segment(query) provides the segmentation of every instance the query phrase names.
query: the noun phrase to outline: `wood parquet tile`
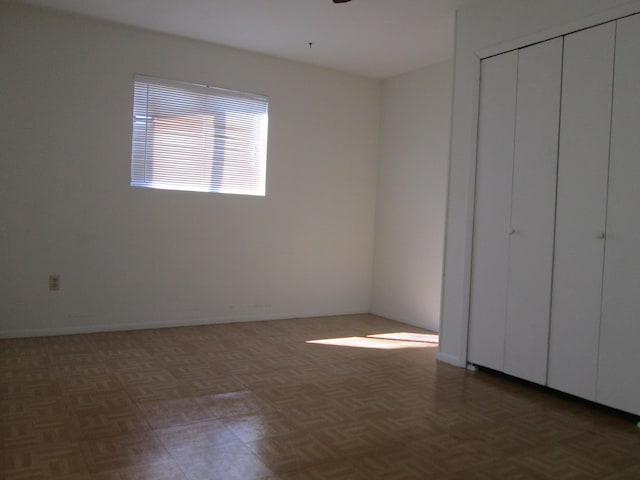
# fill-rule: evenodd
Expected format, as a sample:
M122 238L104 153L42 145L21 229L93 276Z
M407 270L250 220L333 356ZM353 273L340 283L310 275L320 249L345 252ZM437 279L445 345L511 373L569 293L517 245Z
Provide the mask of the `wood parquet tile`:
M178 464L190 480L242 480L246 479L263 480L276 480L277 476L245 445L233 446L224 445L215 449L206 448L200 451L189 452L182 460L178 460Z
M241 440L229 429L221 422L217 420L210 420L210 421L193 424L176 426L155 430L156 435L168 451L175 455L179 455L181 459L188 458L190 453L201 451L208 449L221 449L234 451L243 446L244 442Z
M91 478L95 480L145 480L149 479L158 480L189 480L178 465L173 462L154 462L154 463L137 466L123 468L100 473L92 474Z
M221 420L227 429L234 433L235 436L244 442L249 443L261 439L293 432L299 430L299 426L292 422L287 415L274 409L257 414L237 417L228 417Z
M513 379L486 371L472 372L436 362L433 338L400 349L403 333L431 333L369 314L331 317L64 336L0 340L0 479L5 480L236 480L425 480L525 480L640 480L640 432L632 417Z
M156 463L172 462L173 460L164 446L155 433L150 431L127 433L87 440L79 444L90 472L95 473Z
M102 438L147 431L151 429L148 423L136 407L130 410L126 409L103 409L99 408L94 410L83 410L78 412L73 415L75 420L76 427L76 439L81 440L98 439Z
M15 480L66 479L72 479L89 478L89 474L78 444L53 442L46 445L33 445L26 448L11 448L3 449L1 456L0 471L4 480Z
M153 402L144 402L139 404L139 409L149 425L154 429L169 427L176 425L186 425L205 421L215 418L214 412L208 412L200 406L196 398L181 398L174 400L168 400Z

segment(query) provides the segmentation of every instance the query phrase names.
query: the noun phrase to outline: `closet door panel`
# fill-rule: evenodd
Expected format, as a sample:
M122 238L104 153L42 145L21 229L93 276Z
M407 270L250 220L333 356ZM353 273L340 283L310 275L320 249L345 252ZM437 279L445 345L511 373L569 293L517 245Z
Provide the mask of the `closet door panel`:
M476 179L475 215L473 249L468 356L470 362L498 370L503 370L505 321L507 297L507 280L514 140L518 52L513 51L482 61Z
M559 390L595 401L601 303L608 174L615 31L615 22L572 34L565 37L558 175L552 305L549 344L548 385Z
M609 186L602 313L596 401L640 415L640 149L640 47L640 14L618 21L616 45Z
M554 234L559 115L562 65L562 39L558 38L519 50L519 54L511 225L513 231L510 242L505 349L505 372L541 384L546 384Z

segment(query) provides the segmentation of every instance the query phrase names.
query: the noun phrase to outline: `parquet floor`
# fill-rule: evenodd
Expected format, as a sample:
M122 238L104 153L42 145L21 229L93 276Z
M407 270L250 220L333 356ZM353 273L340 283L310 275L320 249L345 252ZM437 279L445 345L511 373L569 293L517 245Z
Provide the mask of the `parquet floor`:
M1 381L0 400L1 479L6 480L63 479L244 480L357 479L511 479L640 479L640 433L633 418L486 372L475 373L435 362L437 343L428 332L370 315L348 316L37 338L0 340Z

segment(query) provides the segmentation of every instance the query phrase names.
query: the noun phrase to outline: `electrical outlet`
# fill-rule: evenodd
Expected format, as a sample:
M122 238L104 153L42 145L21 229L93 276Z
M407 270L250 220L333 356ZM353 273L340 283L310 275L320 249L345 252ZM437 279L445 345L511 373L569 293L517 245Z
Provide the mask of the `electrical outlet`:
M53 274L49 275L49 290L52 291L59 291L60 289L60 275L58 274Z

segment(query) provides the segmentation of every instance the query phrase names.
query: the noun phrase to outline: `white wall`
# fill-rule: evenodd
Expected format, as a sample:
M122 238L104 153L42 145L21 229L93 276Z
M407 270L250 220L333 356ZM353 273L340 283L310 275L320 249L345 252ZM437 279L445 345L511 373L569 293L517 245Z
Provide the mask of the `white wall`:
M372 312L380 315L432 330L439 330L448 155L449 151L453 65L450 61L437 64L387 80L383 82L382 119L376 217L376 232Z
M538 41L602 22L640 10L640 2L627 0L496 0L459 11L457 15L451 147L447 210L447 219L440 348L439 359L458 365L464 365L466 361L466 343L468 320L469 288L475 164L475 145L477 126L477 111L480 55L482 50L491 48L492 52L524 46L528 42Z
M0 336L259 319L369 311L371 294L377 154L380 113L380 82L246 52L5 3L0 3ZM134 189L129 186L133 76L135 72L267 94L270 98L267 198ZM48 292L48 274L61 274L61 292Z

